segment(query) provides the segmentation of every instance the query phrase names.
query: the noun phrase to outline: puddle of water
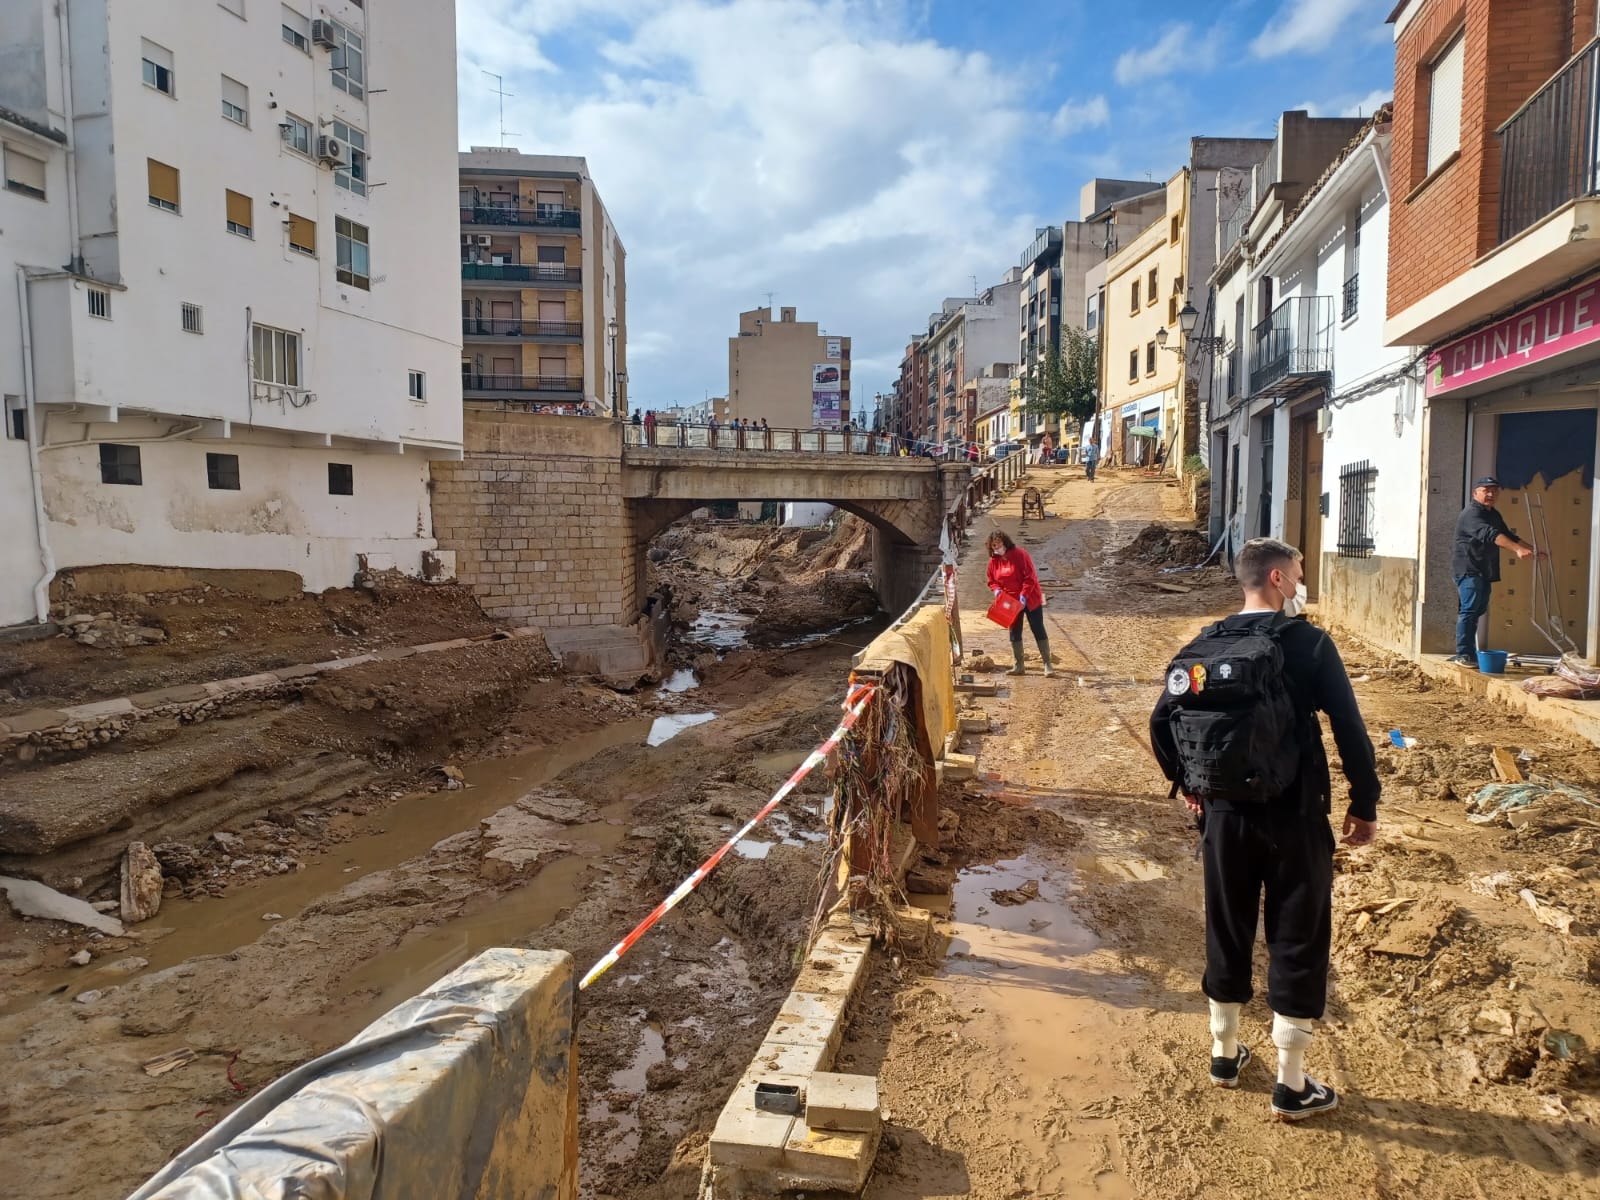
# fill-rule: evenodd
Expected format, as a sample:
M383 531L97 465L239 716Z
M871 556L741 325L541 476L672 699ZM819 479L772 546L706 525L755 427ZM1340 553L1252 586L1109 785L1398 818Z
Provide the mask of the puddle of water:
M759 828L776 840L760 840L748 838L734 845L735 853L747 859L765 859L773 847L780 844L793 847L803 847L826 841L828 836L827 832L795 829L791 818L783 812L774 812ZM731 832L733 827L729 826L724 832Z
M636 1097L628 1107L614 1112L604 1098L591 1101L586 1108L586 1119L592 1122L610 1121L612 1126L605 1152L605 1163L614 1165L626 1162L637 1153L640 1141L639 1103L646 1091L647 1074L650 1068L666 1060L663 1034L659 1024L649 1023L643 1026L641 1041L629 1063L612 1074L608 1091L625 1091Z
M148 959L148 972L160 971L196 956L226 954L256 940L271 925L261 918L269 911L290 919L308 905L369 874L401 864L455 833L475 828L480 820L603 750L639 742L650 727L646 720L623 722L515 757L478 762L463 768L469 787L463 790L413 793L378 811L356 819L354 837L331 848L300 871L247 883L218 898L168 900L146 930L150 940L125 952ZM33 991L0 1009L8 1013L29 1006L65 983L72 992L100 985L93 971L71 968L39 975ZM577 828L570 831L574 839L600 843L606 836L597 830L581 837ZM545 876L567 859L546 868Z
M759 771L786 779L795 771L809 754L809 750L793 750L768 753L754 757L751 762Z
M753 615L721 610L702 609L690 628L689 639L714 646L724 650L745 647L748 628L753 620Z
M700 713L696 714L674 714L656 718L649 729L646 741L646 746L655 747L661 745L685 730L711 721L715 719L716 713Z
M1064 1115L1060 1126L1046 1136L1037 1120L1040 1105L1062 1097L1070 1108L1083 1109L1115 1091L1119 1080L1106 1048L1116 1043L1129 1014L1141 1008L1142 985L1126 976L1071 907L1072 875L1026 855L959 873L951 897L916 897L923 907L949 910L952 935L940 981L960 1010L972 1015L961 1036L977 1040L1016 1068L1021 1092L992 1114L997 1135L1029 1149L1028 1194L1101 1196L1131 1200L1135 1193L1127 1177L1115 1125L1086 1112ZM993 892L1033 893L1021 903L1005 904L994 899Z
M699 681L694 671L688 668L684 668L675 672L664 682L660 686L660 692L672 694L680 694L693 690L699 686Z

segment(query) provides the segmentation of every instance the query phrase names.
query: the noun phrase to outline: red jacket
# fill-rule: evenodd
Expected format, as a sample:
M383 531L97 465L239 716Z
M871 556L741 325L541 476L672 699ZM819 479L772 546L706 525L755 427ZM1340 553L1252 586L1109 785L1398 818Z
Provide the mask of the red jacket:
M998 557L991 555L988 560L987 575L988 586L991 591L998 590L1019 598L1029 610L1043 607L1043 595L1033 561L1028 553L1020 547L1015 547Z

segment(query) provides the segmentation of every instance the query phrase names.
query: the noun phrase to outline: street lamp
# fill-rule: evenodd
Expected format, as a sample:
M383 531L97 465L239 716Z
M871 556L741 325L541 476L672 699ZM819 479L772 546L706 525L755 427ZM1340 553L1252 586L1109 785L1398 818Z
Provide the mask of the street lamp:
M1227 339L1223 337L1207 336L1194 336L1193 332L1199 321L1199 312L1187 298L1185 304L1178 314L1178 322L1184 344L1183 348L1172 348L1172 352L1182 354L1186 348L1214 354L1226 349ZM1169 336L1167 329L1163 327L1156 331L1155 339L1159 347L1166 349Z
M620 327L618 322L614 316L607 325L607 330L610 341L611 353L611 395L610 412L614 419L617 415L618 384L620 380L616 368L616 348Z

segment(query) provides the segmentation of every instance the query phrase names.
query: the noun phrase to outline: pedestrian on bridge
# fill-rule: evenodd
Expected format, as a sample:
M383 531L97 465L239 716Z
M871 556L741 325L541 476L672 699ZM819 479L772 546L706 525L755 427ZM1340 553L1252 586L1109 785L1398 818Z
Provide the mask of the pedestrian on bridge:
M1006 673L1016 676L1025 675L1022 630L1025 619L1033 634L1043 663L1043 673L1047 678L1054 675L1048 637L1044 623L1044 598L1034 563L1027 551L1017 546L1004 531L995 530L987 540L988 554L987 579L991 592L997 596L1003 592L1020 600L1023 606L1008 630L1015 665Z
M1208 627L1173 660L1150 721L1151 747L1176 796L1180 790L1202 830L1206 947L1202 990L1209 1000L1211 1039L1210 1080L1218 1087L1235 1088L1252 1055L1238 1038L1241 1009L1252 997L1252 963L1258 911L1264 906L1269 963L1267 991L1279 1068L1270 1110L1282 1120L1297 1120L1337 1107L1336 1092L1305 1073L1305 1056L1325 1007L1331 937L1334 836L1329 823L1331 780L1317 711L1327 713L1350 792L1343 842L1353 848L1375 840L1380 789L1373 748L1337 648L1328 634L1297 616L1305 601L1300 551L1276 539L1256 538L1242 546L1234 567L1245 598L1240 612Z

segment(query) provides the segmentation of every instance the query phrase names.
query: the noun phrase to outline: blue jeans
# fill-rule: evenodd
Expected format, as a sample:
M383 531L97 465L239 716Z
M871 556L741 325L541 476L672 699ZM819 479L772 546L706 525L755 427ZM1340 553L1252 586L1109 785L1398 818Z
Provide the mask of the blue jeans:
M1460 605L1456 633L1456 655L1475 659L1477 650L1476 637L1480 618L1489 610L1490 582L1482 577L1469 575L1456 578Z

